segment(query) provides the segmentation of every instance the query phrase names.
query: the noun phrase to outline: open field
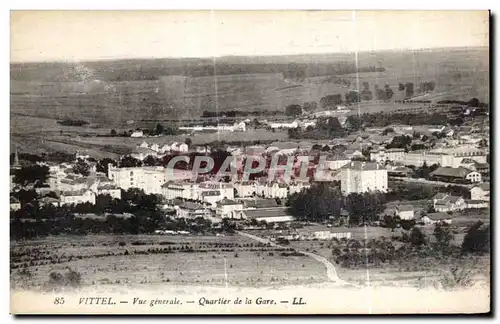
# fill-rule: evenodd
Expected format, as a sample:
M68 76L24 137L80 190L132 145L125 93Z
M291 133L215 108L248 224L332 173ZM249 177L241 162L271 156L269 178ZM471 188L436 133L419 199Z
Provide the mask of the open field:
M168 285L185 284L215 286L228 284L232 286L258 286L304 284L327 281L326 272L323 265L305 256L283 256L284 250L266 246L240 236L211 237L197 236L178 237L145 235L89 235L80 237L76 236L60 236L30 241L11 242L11 282L14 288L38 289L43 287L48 282L50 272L57 271L63 274L68 267L80 273L84 285L131 284L160 284Z
M355 241L360 242L360 249L357 253L363 254L362 250L366 246L370 246L374 240L390 241L396 249L402 247L403 243L392 238L400 237L404 231L400 228L394 230L378 227L364 227L342 228L336 227L330 228L314 225L314 231L327 230L340 233L352 232L351 239L331 240L307 240L291 241L283 246L292 247L297 250L316 254L325 257L333 264L340 279L356 285L389 286L425 286L439 282L444 276L449 274L450 269L457 264L464 268L471 268L473 272L473 279L483 283L489 281L490 259L489 255L482 256L472 261L468 258L460 259L455 259L448 257L435 258L425 257L415 257L397 262L384 262L378 266L368 265L364 261L362 266L347 267L338 263L333 250L346 251L353 248L351 244ZM454 237L450 243L458 247L462 244L467 228L462 223L458 226L452 224L452 230ZM434 242L434 224L425 226L419 226L430 242ZM273 234L280 235L278 230L255 230L250 233L262 237L268 237ZM301 230L306 230L310 227L305 227ZM469 225L473 223L469 218Z
M38 153L60 151L71 153L88 153L96 158L107 157L117 158L121 154L126 154L137 148L143 142L163 144L175 141L184 142L186 138L191 138L193 145L201 145L217 141L276 141L289 139L286 131L277 131L273 132L264 130L241 132L199 133L176 135L167 135L159 137L140 138L122 137L96 137L96 135L108 135L113 128L104 125L100 127L85 126L81 127L73 126L63 126L57 123L57 119L11 114L11 143L15 144L20 152ZM115 131L122 131L118 127Z
M288 104L317 101L326 94L343 93L349 89L330 83L316 82L322 79L314 71L322 64L355 64L354 54L321 54L323 55L268 57L258 62L252 58L219 58L217 64L217 77L213 77L213 63L205 60L125 60L101 62L37 64L15 64L11 66L11 111L32 115L59 118L80 118L92 121L106 121L114 127L130 119L163 119L168 116L178 118L184 116L199 117L204 110L216 111L237 110L253 111L274 110L283 111ZM445 49L381 52L363 52L358 54L358 66L380 66L386 69L382 72L369 72L337 75L351 81L351 89L358 88L357 83L369 82L371 90L375 84L382 86L388 83L395 92L394 100L398 100L398 83L414 82L416 89L421 81L436 81L436 88L434 96L443 99L470 99L473 95L482 101L489 102L489 68L487 47L466 49ZM284 74L296 61L306 65L305 79L301 81L288 79ZM149 80L140 79L150 72L154 73ZM238 67L244 61L246 65ZM217 101L215 94L217 87Z

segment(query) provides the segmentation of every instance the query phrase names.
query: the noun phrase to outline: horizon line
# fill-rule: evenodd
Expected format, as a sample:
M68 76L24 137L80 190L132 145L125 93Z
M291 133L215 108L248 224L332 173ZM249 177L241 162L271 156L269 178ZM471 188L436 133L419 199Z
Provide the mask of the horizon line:
M298 56L304 56L308 55L313 56L326 55L345 54L366 53L389 52L402 52L407 51L418 52L422 52L436 50L444 50L469 49L473 48L478 49L490 49L489 43L487 46L455 46L429 47L416 49L414 48L397 48L389 49L371 50L353 51L341 52L343 51L331 52L307 53L308 52L289 54L233 54L213 56L173 56L151 57L138 57L128 58L124 57L106 58L99 58L88 60L57 60L29 61L10 61L9 65L18 64L59 64L82 63L108 62L117 61L128 61L151 60L180 60L184 59L195 60L223 59L232 58L259 57L275 57Z

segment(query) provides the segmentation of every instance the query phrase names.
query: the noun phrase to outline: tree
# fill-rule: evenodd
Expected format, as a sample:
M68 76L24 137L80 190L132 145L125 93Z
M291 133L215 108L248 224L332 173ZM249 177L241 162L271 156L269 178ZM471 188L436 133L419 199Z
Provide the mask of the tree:
M13 182L24 186L30 184L41 184L46 182L49 176L49 166L32 165L28 165L30 166L25 166L20 169L14 171L14 177Z
M454 236L449 226L438 224L435 225L435 226L433 234L436 240L436 242L438 246L441 250L443 250L449 247L451 241L453 240Z
M159 135L164 133L164 127L159 123L156 125L155 132L158 136Z
M350 217L349 220L350 224L358 225L362 224L369 223L378 219L378 215L383 211L384 207L384 196L380 193L371 193L367 192L362 194L356 193L351 193L346 197L345 208L349 213Z
M334 188L324 183L320 183L298 193L291 195L288 200L289 204L289 212L300 220L315 221L320 221L328 219L330 217L339 217L342 204L342 197L337 188Z
M126 156L125 156L120 160L119 165L120 168L127 167L137 167L142 166L142 162L139 160L129 155L128 155Z
M482 253L490 251L490 226L483 226L484 224L480 221L476 222L476 223L469 227L463 241L461 248L463 252L468 253L473 253L477 252Z
M112 136L116 136L117 134L116 130L114 129L113 128L110 132L111 137Z
M301 106L296 104L293 104L286 107L285 114L288 116L298 116L302 114L302 110Z
M151 155L148 155L143 161L143 165L146 166L154 166L159 165L159 160Z
M414 94L414 87L413 83L406 83L405 87L406 91L405 96L407 98L411 98Z
M347 104L356 103L361 101L361 97L359 93L360 92L354 91L349 91L349 92L345 94L345 101Z
M84 161L82 159L78 159L78 160L74 165L72 169L73 173L78 174L80 174L84 176L88 176L90 173L90 168L88 164Z
M314 111L317 107L317 102L305 102L303 105L303 110L307 112L309 112Z
M192 139L190 138L186 138L184 142L186 144L189 146L191 146L192 142Z
M410 243L415 246L419 247L426 244L426 237L419 227L413 227L409 237Z
M108 165L111 164L114 166L118 165L117 164L116 161L110 158L103 158L97 162L96 169L97 172L101 172L107 175L108 173Z
M386 100L390 100L393 97L394 93L393 91L387 83L384 88L385 94L385 96Z
M395 216L391 215L384 215L383 221L382 222L385 227L390 228L392 232L393 232L397 225L397 219Z
M322 108L333 107L339 105L343 103L342 96L341 94L332 94L334 95L329 95L325 96L320 99L320 104Z
M477 98L473 98L471 99L466 103L470 106L473 107L478 107L480 106L480 102Z
M398 91L402 91L405 90L405 85L401 83L399 83L398 87Z

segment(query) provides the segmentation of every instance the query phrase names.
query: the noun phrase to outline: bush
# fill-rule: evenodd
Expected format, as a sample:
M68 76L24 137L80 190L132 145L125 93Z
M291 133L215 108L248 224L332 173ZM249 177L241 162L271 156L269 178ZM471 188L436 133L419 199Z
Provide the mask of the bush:
M490 248L490 226L483 226L483 222L479 221L470 227L469 228L465 236L461 247L463 252L473 252L471 253L477 252L481 253L485 252L489 252Z
M127 244L124 242L119 242L119 246L123 247L124 246Z
M81 274L78 272L71 269L69 269L67 273L64 275L59 272L54 271L49 274L49 283L48 281L49 286L54 287L77 287L81 285Z

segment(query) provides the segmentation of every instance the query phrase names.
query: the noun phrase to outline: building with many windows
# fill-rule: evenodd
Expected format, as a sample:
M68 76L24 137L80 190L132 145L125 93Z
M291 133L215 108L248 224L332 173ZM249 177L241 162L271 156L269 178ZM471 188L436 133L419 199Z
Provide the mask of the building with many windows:
M370 162L353 161L341 168L341 189L343 194L347 195L351 193L360 193L374 191L388 192L388 180L387 169L383 168L379 164Z

